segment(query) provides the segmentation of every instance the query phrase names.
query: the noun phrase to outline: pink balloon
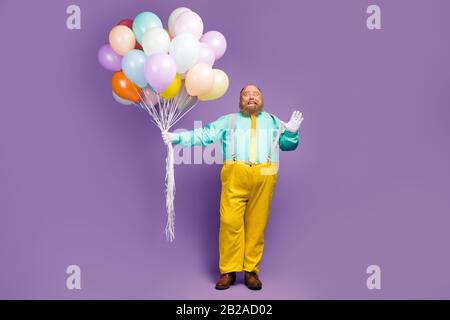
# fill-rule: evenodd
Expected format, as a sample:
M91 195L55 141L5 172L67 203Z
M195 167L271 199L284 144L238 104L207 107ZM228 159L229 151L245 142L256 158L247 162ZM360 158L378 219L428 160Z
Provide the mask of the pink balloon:
M219 59L223 56L225 52L227 47L227 43L226 39L223 34L217 31L210 31L206 33L205 33L200 40L201 43L205 43L209 45L214 52L215 56L215 60Z
M176 64L174 59L169 55L165 53L156 53L149 56L145 65L144 70L144 74L146 79L150 86L154 89L159 93L163 91L172 83L175 78L176 74Z
M214 81L214 76L213 69L208 64L200 63L191 68L188 72L185 79L185 83L186 89L189 95L193 96L197 96L202 95L208 92L212 88Z
M211 66L213 66L215 61L215 54L214 52L208 44L204 43L200 43L200 55L199 59L197 63L205 63Z
M174 30L175 36L179 35L183 33L190 33L194 35L198 39L200 39L203 33L203 22L201 18L197 13L191 11L187 11L181 14L180 14L175 23Z
M159 101L158 98L157 94L149 87L148 86L143 89L143 101L148 105L157 105Z

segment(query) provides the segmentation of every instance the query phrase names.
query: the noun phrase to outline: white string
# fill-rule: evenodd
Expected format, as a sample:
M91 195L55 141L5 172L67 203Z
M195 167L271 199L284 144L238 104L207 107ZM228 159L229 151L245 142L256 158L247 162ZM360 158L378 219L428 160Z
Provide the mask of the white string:
M139 104L150 116L152 121L162 132L166 132L186 115L190 111L197 105L198 100L192 105L187 108L185 107L191 103L192 97L185 93L185 90L179 90L183 93L171 99L166 99L160 96L160 94L156 94L158 101L157 105L154 105L144 90L144 95L147 99L144 99L139 91L138 93L141 99ZM175 211L174 207L175 191L174 158L174 150L173 146L170 142L167 146L166 167L165 183L166 189L166 200L167 222L165 230L166 238L171 242L175 239Z

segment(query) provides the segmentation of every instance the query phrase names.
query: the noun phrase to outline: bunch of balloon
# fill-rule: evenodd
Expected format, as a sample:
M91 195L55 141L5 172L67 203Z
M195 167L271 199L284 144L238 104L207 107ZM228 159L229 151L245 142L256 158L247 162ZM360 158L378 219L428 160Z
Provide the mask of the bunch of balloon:
M149 115L152 122L162 131L167 131L197 105L198 101L214 100L223 96L228 89L229 79L224 71L213 68L214 63L224 55L227 45L226 40L222 33L215 31L204 32L203 21L199 15L188 8L181 7L174 10L169 17L166 29L160 19L154 12L141 12L133 20L127 19L121 21L109 32L109 43L102 46L98 52L99 63L107 70L114 72L111 82L113 99L124 106L138 106ZM166 194L167 224L165 230L167 240L173 241L175 236L174 223L175 219L174 200L175 195L174 156L172 144L167 144L165 187L166 185Z

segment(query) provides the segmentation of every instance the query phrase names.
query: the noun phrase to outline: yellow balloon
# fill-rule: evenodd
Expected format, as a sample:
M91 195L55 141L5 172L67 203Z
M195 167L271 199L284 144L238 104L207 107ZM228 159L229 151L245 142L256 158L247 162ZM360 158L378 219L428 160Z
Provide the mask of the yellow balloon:
M161 93L161 96L166 99L170 99L176 96L178 93L181 87L181 78L178 73L172 83Z
M213 69L214 80L212 88L206 93L198 96L198 99L202 101L208 101L217 99L221 97L225 94L228 89L229 85L229 80L227 74L223 71L219 69Z

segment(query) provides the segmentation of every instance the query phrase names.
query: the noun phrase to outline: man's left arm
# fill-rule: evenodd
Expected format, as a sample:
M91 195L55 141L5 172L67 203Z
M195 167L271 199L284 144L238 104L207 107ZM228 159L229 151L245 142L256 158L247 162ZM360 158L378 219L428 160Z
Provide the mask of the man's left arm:
M280 149L284 151L288 151L295 150L298 145L300 140L299 129L301 124L304 119L301 112L297 110L293 112L289 122L285 123L281 122L284 126L283 131L280 136L279 143Z

